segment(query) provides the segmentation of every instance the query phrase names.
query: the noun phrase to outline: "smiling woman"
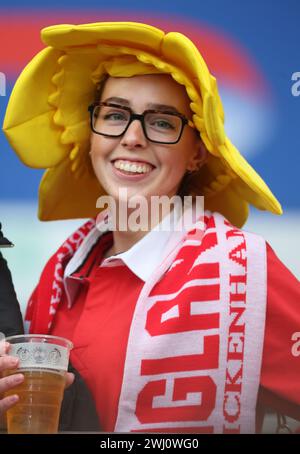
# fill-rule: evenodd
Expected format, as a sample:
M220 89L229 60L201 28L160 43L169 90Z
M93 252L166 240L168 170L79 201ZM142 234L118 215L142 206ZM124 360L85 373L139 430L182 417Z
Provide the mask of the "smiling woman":
M40 185L39 216L44 220L90 217L88 221L64 242L46 265L26 311L31 333L49 333L71 339L74 345L71 355L71 364L81 376L72 395L66 396L65 404L72 408L72 399L79 401L87 386L91 393L102 430L124 432L252 433L260 430L265 407L269 406L300 419L299 363L292 353L291 335L300 324L298 305L300 285L279 260L262 237L240 230L248 215L248 204L280 215L280 204L263 181L238 152L225 133L223 109L216 82L193 43L180 33L167 33L145 24L119 22L54 26L43 30L42 39L48 46L33 59L19 78L9 102L4 124L5 134L24 164L47 169ZM118 213L119 218L132 216L132 200L144 203L149 223L147 229L109 227L110 209L98 210L104 197L111 197L118 207L125 201L126 210ZM205 198L205 212L197 212L197 197ZM157 197L163 200L167 209L153 208ZM79 405L77 414L87 414L87 409ZM184 196L191 196L192 204L184 205ZM64 427L73 428L72 417ZM0 388L9 387L0 380Z

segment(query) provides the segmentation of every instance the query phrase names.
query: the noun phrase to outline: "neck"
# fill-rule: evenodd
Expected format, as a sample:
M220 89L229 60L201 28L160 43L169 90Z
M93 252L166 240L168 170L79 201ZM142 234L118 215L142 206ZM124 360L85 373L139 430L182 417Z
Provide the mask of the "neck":
M117 231L113 232L113 241L114 239L113 246L106 252L105 256L108 257L111 255L115 255L124 252L128 250L135 244L143 238L148 232L142 231L134 232L130 232Z
M104 256L107 257L121 253L127 251L139 241L146 235L156 226L161 222L164 217L170 213L170 207L167 209L163 209L155 212L155 214L147 213L146 222L141 222L141 218L136 215L135 210L128 210L128 215L126 219L126 226L129 228L120 228L120 220L121 219L117 218L115 231L114 229L113 234L113 239L114 241L112 247L108 250L106 252ZM134 220L137 222L136 226L141 228L136 229L132 224ZM124 220L121 221L124 227Z

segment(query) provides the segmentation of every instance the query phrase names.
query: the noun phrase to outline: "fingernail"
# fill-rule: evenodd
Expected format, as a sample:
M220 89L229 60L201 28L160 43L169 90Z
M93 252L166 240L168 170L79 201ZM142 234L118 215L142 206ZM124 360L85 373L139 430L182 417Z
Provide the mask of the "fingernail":
M19 383L23 381L24 379L24 375L20 374L17 374L14 378L15 383Z
M18 395L11 395L13 396L9 396L9 400L11 404L12 404L18 401L19 399Z
M18 358L11 358L10 360L10 364L14 366L18 364L19 361Z

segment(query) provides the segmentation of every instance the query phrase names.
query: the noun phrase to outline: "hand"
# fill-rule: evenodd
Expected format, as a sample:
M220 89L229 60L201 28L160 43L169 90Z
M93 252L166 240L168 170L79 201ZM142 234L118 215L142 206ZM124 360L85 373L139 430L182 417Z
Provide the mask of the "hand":
M1 398L4 393L9 390L12 389L24 381L24 377L22 374L18 373L5 377L1 377L4 371L8 370L12 370L17 368L19 363L18 359L7 355L9 348L9 344L4 342L4 346L0 354L4 353L6 355L0 357L0 415L7 411L10 408L17 403L19 399L17 395L9 395L11 396Z

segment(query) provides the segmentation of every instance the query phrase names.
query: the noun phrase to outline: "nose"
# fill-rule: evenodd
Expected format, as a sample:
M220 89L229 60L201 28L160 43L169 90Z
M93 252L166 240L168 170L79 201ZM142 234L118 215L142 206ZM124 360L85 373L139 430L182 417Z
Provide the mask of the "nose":
M135 119L130 124L127 130L123 136L122 135L121 141L120 143L125 147L129 148L130 149L138 148L142 148L146 146L147 144L147 140L144 134L144 133L141 122L139 120Z

